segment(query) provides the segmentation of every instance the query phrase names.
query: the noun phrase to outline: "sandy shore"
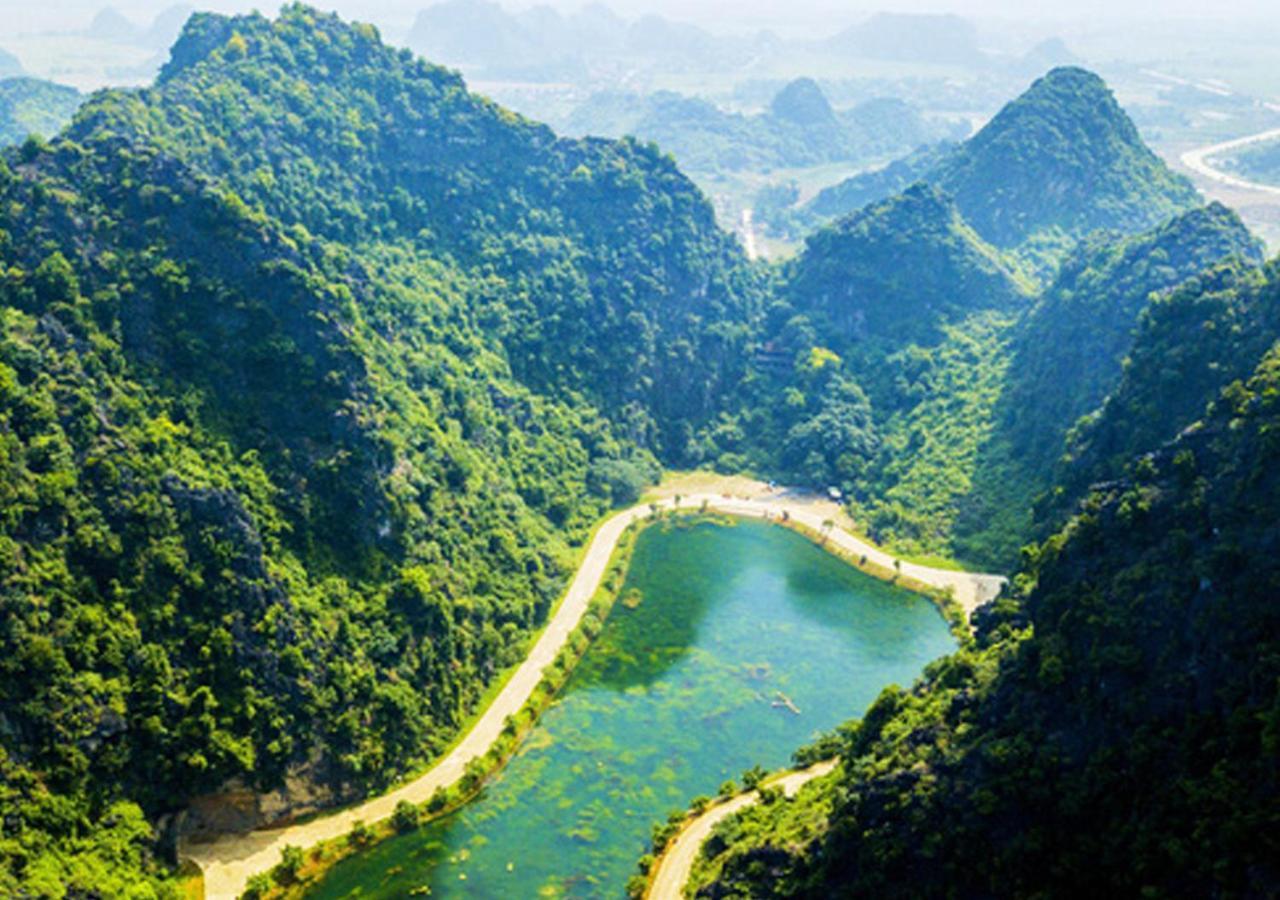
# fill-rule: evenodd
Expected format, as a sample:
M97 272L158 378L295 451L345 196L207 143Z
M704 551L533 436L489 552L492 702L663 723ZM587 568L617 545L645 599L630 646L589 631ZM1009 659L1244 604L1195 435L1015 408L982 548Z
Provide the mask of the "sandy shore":
M205 897L218 900L240 896L249 878L278 864L284 846L308 847L347 834L357 820L370 824L389 817L400 800L422 805L439 789L460 780L470 759L483 755L499 736L507 716L514 716L524 705L582 617L601 582L619 538L631 523L651 514L650 504L642 503L608 518L595 534L560 606L530 653L483 714L450 753L425 774L385 794L359 804L294 825L222 837L209 843L183 843L179 855L196 863L204 873ZM654 504L669 509L680 493L680 508L698 508L705 502L708 510L756 518L780 518L783 513L812 531L825 531L827 522L834 522L827 539L832 546L853 554L866 556L871 563L893 571L896 560L889 554L840 528L836 504L787 492L770 491L765 485L745 479L720 479L713 476L685 476L659 488ZM898 572L927 586L950 590L967 613L999 592L1004 578L938 569L902 561Z

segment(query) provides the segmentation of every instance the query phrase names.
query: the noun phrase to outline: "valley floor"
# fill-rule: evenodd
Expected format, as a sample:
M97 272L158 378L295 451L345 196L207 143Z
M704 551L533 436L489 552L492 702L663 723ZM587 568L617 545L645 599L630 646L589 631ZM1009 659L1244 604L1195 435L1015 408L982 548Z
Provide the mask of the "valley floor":
M225 836L208 843L185 843L179 853L202 869L206 897L215 900L240 896L252 875L269 870L280 861L284 846L308 847L348 834L357 821L369 824L388 818L400 801L425 804L435 792L462 779L468 762L484 754L500 735L507 719L520 711L580 621L605 574L618 541L630 524L653 514L653 509L696 508L737 516L783 520L821 537L826 548L863 561L863 568L876 569L929 588L949 592L967 615L1000 592L1003 577L934 568L898 559L843 529L838 505L821 498L785 489L772 489L757 481L693 473L671 479L655 492L651 503L644 502L608 518L595 533L565 596L530 653L498 695L449 754L423 775L385 794L314 819L279 828Z

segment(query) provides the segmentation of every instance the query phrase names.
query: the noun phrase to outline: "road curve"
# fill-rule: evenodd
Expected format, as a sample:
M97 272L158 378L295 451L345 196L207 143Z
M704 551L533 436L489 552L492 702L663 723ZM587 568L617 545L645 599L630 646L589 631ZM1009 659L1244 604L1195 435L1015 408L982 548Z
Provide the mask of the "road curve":
M578 624L602 580L616 544L628 526L651 513L650 505L640 504L610 517L596 532L561 604L527 657L494 700L454 749L425 774L376 798L300 823L241 834L225 835L207 843L182 842L179 857L193 861L203 872L206 899L223 900L240 896L250 877L278 864L284 846L309 847L347 834L357 820L370 824L389 817L400 800L422 805L440 788L451 786L463 776L468 761L484 754L500 735L506 719L520 711L541 680L543 669L552 663ZM827 519L807 501L783 495L746 499L710 493L685 496L681 508L698 508L705 502L708 510L740 516L777 519L785 512L792 520L814 531L824 531ZM998 593L1005 580L1001 577L937 569L903 561L897 564L902 575L941 590L950 590L967 613ZM832 528L827 538L832 545L889 570L895 567L895 557L839 528ZM657 501L659 508L672 508L674 500Z
M677 900L682 897L684 887L700 850L716 826L730 816L756 803L760 797L756 790L733 797L710 808L684 826L672 840L656 862L646 895L646 900ZM770 787L780 787L786 796L791 797L805 784L832 771L837 764L837 760L825 760L806 769L791 772L769 783Z
M1213 166L1210 159L1221 154L1259 143L1280 139L1280 127L1252 135L1188 151L1182 154L1180 158L1183 165L1195 173L1211 180L1231 187L1276 195L1280 195L1280 186L1264 184L1229 174Z

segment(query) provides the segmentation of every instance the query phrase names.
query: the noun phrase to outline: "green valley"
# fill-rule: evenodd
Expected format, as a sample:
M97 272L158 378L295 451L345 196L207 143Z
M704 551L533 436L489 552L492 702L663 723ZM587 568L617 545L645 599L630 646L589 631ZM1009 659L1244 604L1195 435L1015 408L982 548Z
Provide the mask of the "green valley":
M732 114L669 92L618 100L619 139L566 137L489 99L456 72L392 46L374 27L291 2L276 15L192 13L152 83L86 94L26 79L0 83L0 605L0 895L139 899L200 893L190 861L220 867L207 895L306 895L613 896L644 891L656 851L708 809L720 783L745 767L751 802L716 826L692 867L691 897L1198 895L1267 896L1280 885L1276 583L1277 267L1234 209L1206 200L1153 152L1101 77L1074 65L1049 69L969 136L896 100L834 108L813 78L790 78L758 115ZM751 260L682 166L760 170L908 153L802 201L797 190L765 191L759 220L804 242L787 261ZM918 24L889 16L822 46L901 54ZM530 42L532 14L479 49L491 64L556 63ZM790 799L763 779L794 751L797 764L839 763ZM661 521L608 569L625 518ZM966 29L943 16L925 30L943 44ZM809 539L760 523L710 524L720 514L768 519ZM265 825L313 837L280 847ZM673 469L703 473L657 489ZM619 607L590 603L598 584Z

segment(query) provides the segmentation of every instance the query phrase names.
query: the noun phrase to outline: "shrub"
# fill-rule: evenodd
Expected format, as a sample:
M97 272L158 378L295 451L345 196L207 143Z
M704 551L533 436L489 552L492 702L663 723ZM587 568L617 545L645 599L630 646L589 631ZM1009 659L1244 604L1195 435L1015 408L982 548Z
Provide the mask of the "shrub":
M266 873L259 873L249 878L242 896L243 900L258 900L268 894L272 887L272 881L271 876Z
M401 800L397 804L391 817L392 827L398 832L406 832L414 830L420 823L420 813L418 807L406 800Z
M438 813L445 809L449 803L449 794L447 790L443 788L438 788L432 795L427 803L427 811L433 814Z
M285 885L295 882L304 862L304 852L299 846L287 845L282 849L281 860L272 871L276 882Z
M353 824L350 831L347 836L347 841L352 846L362 846L368 843L372 837L372 833L366 824L361 820L356 820Z

